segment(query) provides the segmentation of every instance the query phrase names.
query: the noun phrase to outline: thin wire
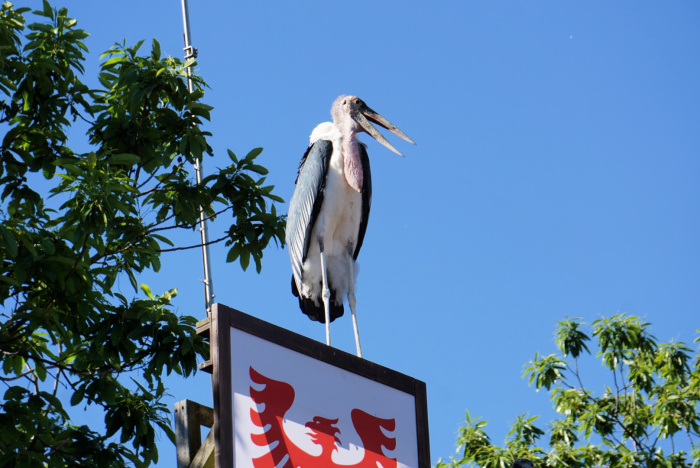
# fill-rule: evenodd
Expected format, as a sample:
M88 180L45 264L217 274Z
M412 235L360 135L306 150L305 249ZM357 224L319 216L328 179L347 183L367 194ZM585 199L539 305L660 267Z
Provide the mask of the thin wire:
M201 240L202 244L202 252L204 272L205 302L207 317L211 317L211 312L214 299L214 292L209 249L209 240L206 216L202 207L199 210ZM185 61L197 57L197 49L191 45L191 35L190 30L188 4L187 0L181 0L183 16L184 38L185 45L184 49L185 53ZM196 160L194 167L197 185L201 183L203 169L201 160ZM191 94L194 90L191 67L187 69L188 79L188 89Z

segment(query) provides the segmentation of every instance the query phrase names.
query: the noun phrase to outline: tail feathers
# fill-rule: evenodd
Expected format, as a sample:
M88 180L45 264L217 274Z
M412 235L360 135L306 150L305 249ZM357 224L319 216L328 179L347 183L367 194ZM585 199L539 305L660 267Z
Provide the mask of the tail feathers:
M325 323L325 313L322 299L317 306L312 299L299 297L299 304L302 311L312 320ZM344 314L344 308L342 304L339 305L335 303L334 299L332 296L330 307L330 321L332 322L337 318Z
M291 285L293 295L299 299L299 305L301 310L312 320L325 323L325 313L322 299L318 299L318 306L313 299L301 296L298 290L293 275L292 277ZM331 288L330 309L330 321L333 322L336 318L341 317L344 313L344 308L342 302L340 304L336 303L336 297L335 292Z

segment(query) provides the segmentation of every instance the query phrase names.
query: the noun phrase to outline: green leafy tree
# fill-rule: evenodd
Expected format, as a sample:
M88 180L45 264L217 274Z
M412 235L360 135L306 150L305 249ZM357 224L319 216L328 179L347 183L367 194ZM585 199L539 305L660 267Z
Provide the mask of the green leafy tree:
M187 169L213 151L200 124L209 118L211 107L202 102L206 84L194 75L194 93L187 92L186 73L194 63L163 56L155 39L149 55L139 55L140 42L132 48L117 44L103 55L98 89L89 89L82 81L86 35L64 9L55 10L46 2L42 10L33 12L36 22L26 23L29 10L4 3L0 11L0 175L0 396L0 467L131 466L146 467L159 458L154 438L159 427L173 440L162 378L173 371L186 377L196 371L198 361L208 357L208 345L195 334L196 318L174 314L171 303L175 290L156 295L137 281L139 273L159 270L162 253L180 248L171 241L173 232L196 230L200 206L208 219L219 219L231 226L220 240L229 247L228 261L238 261L245 270L252 258L259 272L264 248L271 242L284 244L284 217L277 215L273 201L282 202L265 183L266 169L256 163L259 148L240 160L229 150L230 164L197 183ZM90 407L105 419L91 426L73 424L71 415ZM79 153L70 148L88 148Z
M700 461L700 416L697 405L700 394L700 356L681 342L658 343L648 330L649 325L638 318L622 314L594 321L592 325L592 337L597 340L598 356L609 373L609 385L596 391L584 385L585 378L580 371L579 361L590 354L591 338L579 319L569 319L559 322L556 334L556 344L561 354L538 355L526 365L524 374L537 389L544 388L550 392L555 411L561 416L546 427L548 438L544 429L535 425L538 417L518 416L509 433L504 448L493 445L485 430L488 422L467 414L465 424L459 431L457 456L448 462L439 462L435 468L478 466L488 468L506 468L519 458L531 459L536 467L569 468L599 467L624 468L642 467L651 468L696 467Z

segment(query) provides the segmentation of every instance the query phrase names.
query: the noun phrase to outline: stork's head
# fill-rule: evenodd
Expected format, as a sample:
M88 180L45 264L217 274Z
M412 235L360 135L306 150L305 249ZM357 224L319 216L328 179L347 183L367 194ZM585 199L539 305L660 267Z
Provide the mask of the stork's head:
M334 102L331 111L332 116L335 124L343 130L350 130L354 132L359 132L364 131L388 148L400 156L404 156L395 149L373 125L370 121L387 129L398 136L411 143L416 144L412 140L395 126L383 117L367 106L364 101L355 96L340 95Z

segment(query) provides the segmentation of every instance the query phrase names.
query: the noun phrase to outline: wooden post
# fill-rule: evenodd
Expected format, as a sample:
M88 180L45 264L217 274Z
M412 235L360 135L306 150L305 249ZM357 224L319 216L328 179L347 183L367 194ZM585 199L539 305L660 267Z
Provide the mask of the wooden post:
M201 425L212 429L214 416L213 409L189 400L183 400L175 404L175 426L177 457L177 468L214 468L214 432L210 431L204 442L201 441Z

